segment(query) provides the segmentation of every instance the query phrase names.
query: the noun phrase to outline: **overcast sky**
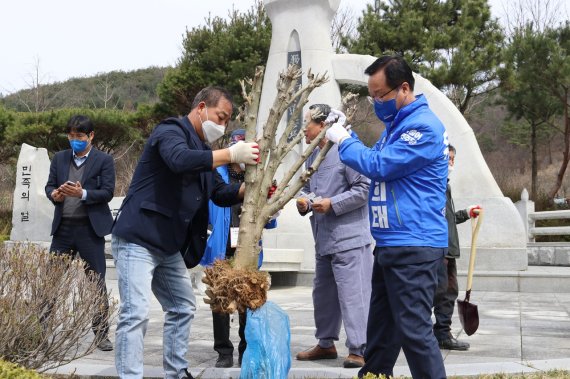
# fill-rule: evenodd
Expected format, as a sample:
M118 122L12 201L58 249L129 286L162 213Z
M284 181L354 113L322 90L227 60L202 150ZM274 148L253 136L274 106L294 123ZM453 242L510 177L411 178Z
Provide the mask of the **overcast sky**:
M174 65L181 54L182 36L186 29L203 24L209 13L213 16L226 16L233 4L238 10L245 10L253 6L254 0L212 0L208 1L188 0L102 0L92 1L70 0L5 0L0 7L0 92L6 94L19 89L30 87L31 77L37 66L41 74L40 83L47 83L116 70L128 71L144 67ZM371 0L341 0L341 8L346 7L353 9L355 15L360 16L362 11ZM500 4L501 0L490 0L491 5ZM492 9L498 18L502 9Z

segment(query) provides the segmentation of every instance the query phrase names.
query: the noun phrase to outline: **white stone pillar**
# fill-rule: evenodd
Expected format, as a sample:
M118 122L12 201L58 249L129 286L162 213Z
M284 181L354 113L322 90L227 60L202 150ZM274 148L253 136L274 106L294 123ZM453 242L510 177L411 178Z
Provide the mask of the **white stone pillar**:
M450 141L457 149L456 168L451 181L456 209L466 208L469 204L481 204L485 209L485 218L478 239L477 270L526 270L528 263L526 248L527 236L523 223L512 201L504 196L494 179L481 153L473 131L463 116L448 98L423 77L416 75L415 93L425 95L431 108L439 117L447 129ZM273 26L272 38L262 91L258 120L262 126L267 119L271 105L275 98L278 73L285 69L289 50L300 46L303 71L310 69L316 73L328 72L330 82L312 92L309 103L327 103L337 108L340 104L339 83L348 83L366 86L368 79L363 70L377 58L371 56L344 54L338 55L333 53L330 32L331 22L340 0L265 0L265 6ZM273 248L305 248L305 258L302 265L302 270L314 269L314 249L307 247L312 239L308 219L295 215L294 206L285 208L275 231L268 232L265 246ZM458 226L461 249L468 255L471 239L469 222ZM458 260L459 269L467 269L468 258ZM300 151L300 146L292 158L296 158Z
M279 73L285 70L293 52L300 51L301 64L304 74L302 79L304 84L307 80L305 73L310 68L313 73L327 73L330 79L327 83L313 91L309 98L308 106L314 103L325 103L335 107L340 107L341 99L339 86L334 77L332 62L334 54L331 41L330 29L333 17L339 6L341 0L264 0L265 8L272 23L272 39L263 84L258 117L258 127L266 123L270 108L274 101L277 93L276 85ZM303 217L299 215L293 202L287 206L278 220L278 229L264 231L264 250L269 252L273 249L305 249L301 270L314 270L314 243L308 217ZM299 156L305 146L304 142L284 160L285 167L293 163ZM278 139L285 127L286 117L284 117L278 129ZM277 170L278 179L283 174L283 170Z
M16 169L16 185L14 190L12 224L12 228L10 237L11 241L23 241L48 243L51 239L50 234L54 208L53 204L47 199L44 189L49 175L50 161L45 148L36 148L24 143L21 148Z

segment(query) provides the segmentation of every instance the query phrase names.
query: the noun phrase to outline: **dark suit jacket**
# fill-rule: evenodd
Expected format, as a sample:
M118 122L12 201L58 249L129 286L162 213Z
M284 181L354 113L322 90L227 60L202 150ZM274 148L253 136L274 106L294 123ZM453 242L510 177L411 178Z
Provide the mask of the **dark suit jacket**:
M200 139L187 117L177 119L173 118L165 120L154 129L147 142L134 174L129 190L122 204L120 214L113 229L113 234L150 250L166 254L181 252L188 267L193 267L199 262L204 252L207 236L208 214L208 201L210 197L215 204L226 207L239 202L237 195L240 185L227 185L216 171L212 169L213 159L211 151Z
M113 222L113 218L108 203L113 197L115 185L115 170L113 158L110 155L100 151L93 147L90 152L85 164L85 169L81 183L82 187L87 191L87 199L82 203L86 206L88 216L91 224L95 232L99 237L103 237L111 232ZM54 202L51 196L52 191L68 180L70 166L72 163L72 149L57 152L51 162L48 181L45 187L45 191L48 198L55 206L54 218L52 225L51 235L55 234L60 224L63 211L63 202Z

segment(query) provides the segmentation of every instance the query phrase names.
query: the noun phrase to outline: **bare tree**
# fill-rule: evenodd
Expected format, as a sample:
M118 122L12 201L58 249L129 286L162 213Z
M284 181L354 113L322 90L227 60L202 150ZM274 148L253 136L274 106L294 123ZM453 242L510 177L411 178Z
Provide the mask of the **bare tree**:
M318 167L333 144L328 142L318 154L312 165L302 172L300 176L295 176L322 139L329 125L313 140L292 165L288 167L280 181L273 196L268 200L268 192L272 185L277 171L285 158L301 141L304 135L303 129L288 140L312 90L328 81L327 75L314 75L309 71L307 75L308 83L297 89L297 81L303 73L297 66L289 66L287 70L280 74L277 85L278 93L270 110L267 122L263 127L261 136L259 136L260 164L247 167L245 177L246 190L241 213L237 249L232 269L227 263L220 262L205 270L204 282L210 286L206 293L210 299L206 299L214 311L231 313L237 309L242 312L247 308L255 309L266 303L267 275L256 270L261 247L259 243L264 227L271 218L295 196ZM263 68L258 67L253 80L242 82L243 95L245 100L245 107L241 113L247 140L254 140L257 136L257 117L262 86ZM276 139L278 126L285 112L295 101L297 105L281 135ZM355 113L353 107L346 112L350 116Z
M356 34L356 25L354 12L352 8L346 7L342 7L336 12L331 25L331 36L333 49L337 53L346 53L347 49L342 44L343 39L350 38L355 38Z
M31 245L22 244L10 249L4 247L0 248L0 356L4 360L42 372L68 363L91 353L95 349L97 341L92 337L92 319L95 314L105 314L102 310L104 297L98 284L98 276L85 274L83 261L73 260L66 256L56 256ZM116 302L112 302L107 316L102 316L101 321L109 321L116 309Z
M534 29L538 32L542 32L559 24L564 20L569 18L567 4L559 0L508 0L502 4L504 16L506 20L506 26L508 34L511 35L519 28L525 25L532 24Z
M63 90L55 91L57 92L50 91L48 87L45 85L48 80L47 76L41 71L40 62L40 57L35 57L33 65L33 72L29 73L25 82L29 90L15 92L18 100L27 110L29 112L42 112L48 110L55 99L60 96Z
M115 90L112 83L110 82L108 74L104 74L102 78L98 79L96 84L93 90L95 94L97 99L102 103L104 110L112 106L112 109L116 109L120 100L119 98L115 96ZM92 101L93 106L98 109L98 107L95 101Z

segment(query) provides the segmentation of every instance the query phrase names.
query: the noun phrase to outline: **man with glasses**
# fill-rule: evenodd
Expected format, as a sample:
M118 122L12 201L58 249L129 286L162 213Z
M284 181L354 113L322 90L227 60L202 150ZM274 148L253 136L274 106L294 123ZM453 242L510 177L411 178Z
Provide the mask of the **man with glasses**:
M49 176L45 191L48 198L55 206L54 217L51 230L52 240L50 251L56 254L79 255L86 263L85 268L86 272L93 272L98 275L103 297L100 312L93 317L93 329L96 335L97 346L100 350L107 351L113 350L113 346L108 337L108 301L105 281L106 265L104 253L105 235L110 234L113 220L108 203L113 197L115 185L115 170L113 158L109 155L96 149L92 143L95 134L93 124L87 116L75 115L67 123L67 134L71 148L56 153L51 163Z
M341 162L370 178L369 212L372 235L376 242L372 282L372 291L367 329L367 344L364 356L365 364L359 372L359 378L368 373L390 377L401 349L403 349L413 378L428 378L437 379L446 377L442 357L432 329L431 310L437 283L437 272L447 251L448 233L445 216L446 204L446 184L448 169L448 142L444 126L430 109L424 96L414 94L414 77L408 64L400 56L383 56L370 65L364 72L369 75L368 86L376 115L387 127L374 147L368 148L357 139L351 137L341 123L334 123L326 132L326 138L338 145ZM331 111L331 119L341 112Z

